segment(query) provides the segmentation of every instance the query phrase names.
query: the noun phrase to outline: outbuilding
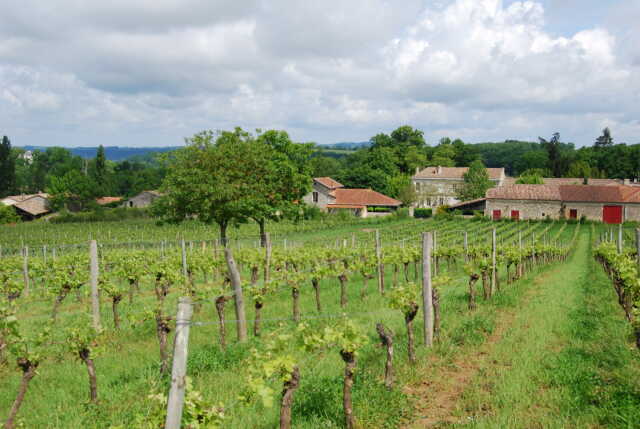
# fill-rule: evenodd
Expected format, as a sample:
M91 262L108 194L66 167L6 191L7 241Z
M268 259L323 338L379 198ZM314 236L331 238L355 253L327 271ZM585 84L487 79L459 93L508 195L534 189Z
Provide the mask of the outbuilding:
M556 219L562 218L569 219L578 219L582 218L616 224L629 220L640 221L640 186L632 185L602 186L604 185L527 185L521 184L492 188L487 191L485 214L495 220L507 217L513 219L543 219L547 218Z

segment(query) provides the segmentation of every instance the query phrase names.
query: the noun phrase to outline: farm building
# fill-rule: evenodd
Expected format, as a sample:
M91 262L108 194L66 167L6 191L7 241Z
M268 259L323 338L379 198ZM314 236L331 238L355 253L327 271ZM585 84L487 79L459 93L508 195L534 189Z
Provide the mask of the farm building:
M602 221L606 223L620 223L628 220L640 221L640 187L625 185L510 185L489 189L486 194L485 216L490 216L495 220L506 217L514 219L542 219L547 218L556 219L560 218L577 219L584 217L589 220Z
M129 208L146 208L150 206L154 201L162 195L160 192L153 190L149 191L144 191L137 195L128 199L124 202L123 206Z
M468 171L468 167L451 167L431 166L420 170L418 169L412 179L412 183L416 189L417 197L417 207L424 208L433 208L445 205L454 205L461 201L456 197L464 183L464 174ZM496 186L502 186L507 178L506 177L504 168L487 168L488 175L491 182Z
M49 195L45 193L37 193L37 194L9 196L1 200L0 200L3 204L14 207L18 215L24 220L32 220L43 216L52 211L49 208Z
M314 178L312 191L302 199L309 205L318 207L323 210L330 212L338 210L351 210L357 217L378 216L384 216L397 209L403 203L371 189L345 189L342 184L329 177L321 177L319 178ZM377 210L387 210L385 211L375 211Z

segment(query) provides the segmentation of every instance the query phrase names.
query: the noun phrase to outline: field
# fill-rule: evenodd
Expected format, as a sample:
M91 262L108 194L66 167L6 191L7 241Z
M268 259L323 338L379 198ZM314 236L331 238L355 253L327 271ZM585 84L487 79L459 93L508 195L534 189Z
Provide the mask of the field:
M203 397L188 413L214 412L216 424L225 428L267 428L278 427L281 392L293 365L299 367L299 387L294 391L291 411L293 428L344 428L343 397L346 358L339 353L352 347L356 354L352 397L356 428L429 427L637 427L640 417L640 356L633 343L633 330L619 304L611 280L593 256L594 245L618 233L602 225L559 222L492 222L463 219L448 220L380 219L269 224L273 245L269 283L263 283L264 257L256 225L246 224L233 231L230 247L240 267L249 332L247 342L237 342L237 321L232 299L223 307L226 346L221 345L220 297L230 298L231 288L225 281L226 267L216 228L195 223L159 226L149 221L71 225L26 224L0 229L4 293L11 295L23 342L40 354L38 367L17 417L27 428L58 428L161 427L163 406L149 395L168 393L171 368L162 375L157 317L174 317L179 296L190 295L195 302L190 332L187 369L191 388ZM424 347L420 287L422 272L421 232L436 231L433 281L439 297L440 326L433 347ZM100 247L101 291L100 311L104 332L84 343L78 334L90 324L88 239L96 239ZM8 415L23 375L11 358L0 364L0 414ZM385 387L385 350L375 329L378 322L394 333L394 387ZM90 401L86 361L77 358L82 347L90 350L97 376L97 399ZM413 301L420 307L414 315L415 363L410 358L406 317ZM487 290L491 283L491 229L496 228L497 273L495 291ZM379 231L385 293L379 293L375 232ZM29 246L29 292L25 294L21 246ZM469 309L469 280L477 274L475 309ZM183 278L180 241L184 237L189 281ZM623 230L628 253L635 251L633 228ZM260 336L253 335L256 303L261 304ZM173 343L174 320L166 319L168 351ZM47 327L50 332L44 344L35 344L33 338ZM60 302L54 322L51 313L56 299ZM157 291L165 286L169 292L160 299ZM120 328L115 329L114 301ZM338 340L328 338L327 331L337 334Z

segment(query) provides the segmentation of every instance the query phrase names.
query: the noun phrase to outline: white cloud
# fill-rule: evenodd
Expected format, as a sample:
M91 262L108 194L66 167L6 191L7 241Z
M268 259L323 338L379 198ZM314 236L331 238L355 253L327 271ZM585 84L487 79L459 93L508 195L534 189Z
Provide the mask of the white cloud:
M182 137L206 128L228 128L239 125L248 129L276 127L289 129L295 139L327 142L352 139L362 140L405 123L420 127L432 142L445 133L473 141L530 138L559 131L572 140L589 144L603 124L610 124L622 140L640 141L638 121L640 92L640 43L640 31L630 17L640 15L640 1L634 0L588 27L561 33L547 26L558 21L540 1L458 0L439 2L372 0L309 2L289 0L234 2L227 0L127 0L98 3L61 0L55 4L27 0L6 7L6 24L0 30L0 126L3 133L21 137L14 144L109 141L113 144L179 144Z

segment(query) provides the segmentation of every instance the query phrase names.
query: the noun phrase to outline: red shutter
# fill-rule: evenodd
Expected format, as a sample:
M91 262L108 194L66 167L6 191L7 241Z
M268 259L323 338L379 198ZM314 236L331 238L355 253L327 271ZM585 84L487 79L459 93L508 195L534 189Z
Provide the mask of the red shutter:
M519 220L519 211L517 210L512 210L511 213L511 219L514 220Z
M493 216L493 220L500 220L501 218L501 210L493 210L492 214Z
M570 219L577 219L577 209L570 209L569 216Z
M622 206L607 205L603 207L603 222L610 224L618 224L622 223Z

